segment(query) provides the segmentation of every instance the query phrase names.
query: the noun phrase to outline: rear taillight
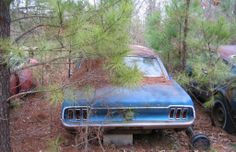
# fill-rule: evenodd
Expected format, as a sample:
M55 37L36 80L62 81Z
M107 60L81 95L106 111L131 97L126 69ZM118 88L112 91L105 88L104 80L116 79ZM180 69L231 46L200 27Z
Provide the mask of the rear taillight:
M174 119L186 119L188 114L188 108L179 108L175 107L177 108L170 108L169 113L169 118Z
M73 111L75 110L71 109L68 109L67 114L67 119L73 119L73 114L74 112Z
M78 120L83 119L81 120L86 120L88 116L88 111L86 107L86 109L84 108L69 108L71 109L66 109L64 113L64 118L67 119L74 119Z
M82 112L83 119L87 119L88 114L87 113L87 109L83 109Z
M184 108L182 112L182 118L185 119L187 117L188 109L186 108Z
M172 109L170 109L169 117L172 118L174 118L175 110L173 107Z
M176 115L176 119L179 119L181 115L181 109L177 109Z
M80 109L76 109L75 111L75 115L76 119L81 119L81 110Z

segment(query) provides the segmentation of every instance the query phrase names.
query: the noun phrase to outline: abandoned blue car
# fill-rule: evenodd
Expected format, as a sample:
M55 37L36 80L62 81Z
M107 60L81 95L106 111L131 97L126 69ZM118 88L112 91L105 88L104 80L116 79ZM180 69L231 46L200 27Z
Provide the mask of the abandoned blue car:
M189 127L193 124L195 117L195 111L192 100L186 92L169 76L158 55L152 50L143 46L131 45L130 48L131 50L128 56L124 57L124 63L129 67L136 67L143 73L143 83L139 86L135 88L129 88L107 85L102 83L108 78L105 76L99 76L91 83L101 83L102 85L93 90L88 92L84 87L81 87L74 97L66 97L66 94L62 105L61 114L61 120L63 125L67 128L73 128L87 126L97 126L114 128L112 127L145 128L153 129L180 128L185 129ZM101 70L99 61L91 62L84 60L79 66L77 76L80 81L79 82L87 80L92 75L99 75L99 73L106 73ZM72 78L75 83L77 78Z

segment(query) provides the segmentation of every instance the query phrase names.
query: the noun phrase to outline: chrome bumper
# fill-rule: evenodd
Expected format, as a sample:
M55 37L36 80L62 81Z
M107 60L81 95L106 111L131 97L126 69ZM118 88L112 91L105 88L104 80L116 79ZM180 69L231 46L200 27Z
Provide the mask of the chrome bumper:
M194 121L194 118L193 120L186 122L169 121L163 122L131 122L113 123L105 123L101 124L95 123L85 123L81 124L75 123L66 123L62 120L61 120L63 125L66 127L72 128L79 127L113 127L132 127L149 128L154 128L159 129L164 128L168 129L169 128L186 128L192 125Z

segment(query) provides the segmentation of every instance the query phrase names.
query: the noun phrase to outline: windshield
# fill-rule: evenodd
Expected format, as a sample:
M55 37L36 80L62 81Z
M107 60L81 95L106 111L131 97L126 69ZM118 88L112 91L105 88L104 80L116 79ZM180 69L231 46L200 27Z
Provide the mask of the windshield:
M145 75L143 76L150 77L159 77L163 76L163 74L160 66L157 59L156 58L140 57L133 57L129 56L131 57L125 57L124 60L125 64L129 67L134 68L132 67L136 67Z

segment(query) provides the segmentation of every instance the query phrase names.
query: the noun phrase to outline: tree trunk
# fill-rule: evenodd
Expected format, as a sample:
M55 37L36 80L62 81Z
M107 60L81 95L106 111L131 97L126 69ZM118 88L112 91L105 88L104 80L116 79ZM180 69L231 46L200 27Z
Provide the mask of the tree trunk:
M11 152L10 139L9 117L9 112L7 100L8 99L10 95L9 90L9 85L10 73L9 69L7 65L4 61L4 55L6 50L3 50L0 44L0 151L3 152ZM2 39L8 39L10 36L10 17L9 10L10 0L0 0L0 41L2 41Z
M182 57L181 61L182 63L182 69L184 70L186 66L187 49L187 44L186 42L188 30L188 26L189 14L190 0L186 0L186 7L185 12L184 27L183 31L184 33L183 40L183 44Z

